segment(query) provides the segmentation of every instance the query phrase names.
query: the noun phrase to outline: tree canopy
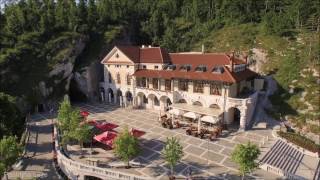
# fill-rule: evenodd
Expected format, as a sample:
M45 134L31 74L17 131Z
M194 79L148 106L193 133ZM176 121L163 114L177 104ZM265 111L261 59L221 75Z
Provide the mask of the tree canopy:
M258 165L255 161L258 157L260 153L260 151L258 147L256 145L249 142L246 144L240 144L236 146L231 155L231 159L236 163L239 165L239 170L243 177L248 173L253 171L254 169L258 167Z
M171 170L171 176L173 176L173 169L179 161L180 161L184 154L183 151L183 147L179 144L179 140L173 137L171 138L167 138L167 140L164 148L162 152L163 155L166 161L169 165Z
M138 141L138 139L131 134L130 133L127 127L116 137L114 144L114 149L115 153L119 158L127 163L127 167L130 167L129 162L129 161L140 153L140 147Z

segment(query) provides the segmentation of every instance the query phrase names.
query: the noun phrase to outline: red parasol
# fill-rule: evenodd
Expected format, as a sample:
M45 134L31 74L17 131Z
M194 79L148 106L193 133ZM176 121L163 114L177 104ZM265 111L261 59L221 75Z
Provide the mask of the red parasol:
M87 123L90 125L95 126L97 123L97 121L95 120L87 120Z
M90 113L86 111L81 111L80 114L81 116L85 117L89 116Z
M95 140L101 143L102 143L111 147L113 146L113 143L116 137L117 137L117 133L112 131L107 131L103 133L94 137L94 141Z
M144 135L146 132L132 128L131 130L131 134L135 137L138 138Z
M111 123L99 123L101 124L97 123L95 124L96 128L97 128L103 131L109 131L118 127L120 127L118 125Z

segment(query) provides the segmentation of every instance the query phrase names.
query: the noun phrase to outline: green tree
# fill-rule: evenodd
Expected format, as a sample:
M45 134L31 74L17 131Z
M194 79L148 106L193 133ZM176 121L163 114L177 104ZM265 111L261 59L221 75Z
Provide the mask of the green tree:
M79 144L81 148L83 147L83 143L87 143L90 142L91 139L93 135L92 130L87 124L81 125L78 124L78 127L73 130L69 132L69 137L79 142Z
M0 92L0 138L1 138L6 135L18 135L22 132L23 126L23 119L21 113L17 107L15 98L11 96L4 93Z
M8 136L8 137L5 136L0 142L0 177L7 171L9 167L13 165L17 160L19 156L22 152L22 148L20 146L17 142L17 138L12 136Z
M252 172L256 167L257 169L258 165L255 161L258 157L260 153L260 151L258 147L256 145L249 142L246 144L240 144L236 146L231 155L231 157L232 161L233 161L239 165L239 170L242 175L242 179L244 179L244 177L247 173Z
M73 110L69 100L66 97L61 103L59 107L57 119L58 119L58 125L62 133L63 134L67 133L71 128L73 126L70 126L72 120L71 119L76 117L73 117L77 115L73 114L72 115Z
M168 137L163 151L162 152L163 155L167 163L169 164L171 172L171 176L173 176L174 172L173 169L179 161L180 161L184 154L183 151L183 147L180 145L179 140L173 137L169 138Z
M119 134L115 140L114 145L114 149L115 153L119 158L127 163L127 168L131 167L130 166L129 161L135 157L140 153L140 149L138 141L138 139L132 135L130 133L126 127L124 130L124 131Z

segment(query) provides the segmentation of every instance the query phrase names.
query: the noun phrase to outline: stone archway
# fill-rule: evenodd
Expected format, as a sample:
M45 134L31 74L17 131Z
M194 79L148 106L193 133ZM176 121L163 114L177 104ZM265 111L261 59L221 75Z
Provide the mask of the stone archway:
M169 97L167 96L161 96L160 99L160 103L161 109L165 110L169 109L168 108L172 103Z
M116 101L118 104L118 105L122 106L124 102L123 101L123 95L121 90L119 88L117 91L117 96Z
M180 99L176 102L179 103L186 103L188 102L184 99Z
M133 98L133 96L131 92L129 91L128 90L125 94L126 100L128 102L132 102Z
M114 98L115 100L114 96L114 93L112 89L110 88L108 88L107 93L107 98L109 103L114 103Z
M146 108L147 103L148 105L148 100L146 96L143 92L139 92L136 97L137 101L137 103L138 107L142 108Z
M239 109L236 107L230 107L227 114L228 120L227 120L229 125L228 126L233 129L237 129L241 128L241 113L240 109Z
M221 108L220 109L219 105L215 104L211 104L209 107L209 108L216 109L220 110Z
M150 94L147 96L148 102L147 107L153 109L154 109L155 106L160 106L160 104L158 98L157 99L156 95L152 94Z
M100 87L100 96L99 100L102 102L105 102L106 100L105 89L102 87Z
M103 179L93 176L85 175L84 178L84 180L101 180Z
M192 103L194 104L192 105L199 106L203 106L203 104L201 102L197 101L196 101Z

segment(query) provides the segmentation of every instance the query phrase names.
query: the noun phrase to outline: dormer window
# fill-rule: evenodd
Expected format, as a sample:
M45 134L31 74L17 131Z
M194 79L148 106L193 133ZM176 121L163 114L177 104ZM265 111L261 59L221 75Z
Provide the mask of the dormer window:
M215 66L214 68L213 66L212 73L222 74L224 72L224 68L221 66Z
M192 66L189 64L184 64L186 65L181 65L180 70L185 71L190 71Z
M196 67L195 71L200 72L206 72L207 70L207 66L203 65L198 65L200 66Z
M176 65L172 64L168 64L170 65L164 65L163 68L165 70L175 70L176 69Z

